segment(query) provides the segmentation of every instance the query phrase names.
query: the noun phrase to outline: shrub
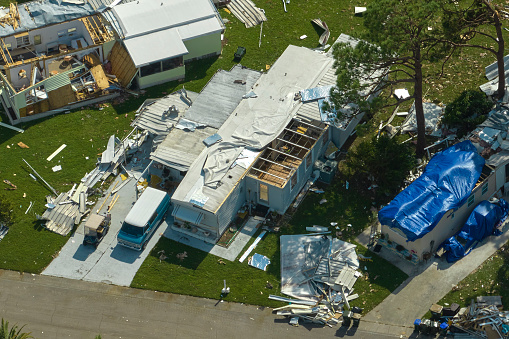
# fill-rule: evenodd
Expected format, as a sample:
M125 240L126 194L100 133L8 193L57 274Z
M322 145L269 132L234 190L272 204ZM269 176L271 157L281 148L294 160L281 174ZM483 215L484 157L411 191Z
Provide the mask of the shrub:
M444 116L441 121L446 124L451 128L458 128L458 133L459 138L472 130L486 119L486 114L491 110L493 103L488 99L484 93L476 90L466 90L461 93L454 101L446 106Z
M349 169L353 172L355 177L364 185L375 184L379 186L378 191L385 193L394 193L398 191L409 172L414 167L415 163L411 149L407 144L400 144L394 139L389 138L388 136L382 135L379 139L375 138L361 142L356 148L348 153L346 164Z

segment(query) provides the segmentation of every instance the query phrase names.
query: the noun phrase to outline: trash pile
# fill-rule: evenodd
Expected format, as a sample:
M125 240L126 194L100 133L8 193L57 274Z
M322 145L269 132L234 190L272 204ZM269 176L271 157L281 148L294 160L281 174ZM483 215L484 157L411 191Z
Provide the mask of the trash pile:
M93 187L100 181L104 182L111 174L116 174L125 154L137 149L141 144L145 138L138 135L132 139L126 138L123 142L112 135L108 142L107 149L102 153L101 158L97 160L97 165L89 174L87 172L76 189L76 183L70 191L57 194L55 190L49 186L54 193L56 197L51 196L47 196L47 210L40 216L36 215L38 219L47 221L43 226L53 232L65 236L72 230L73 226L79 224L82 218L90 212L90 208L86 207L95 203L87 201L88 194L94 192ZM120 186L112 191L114 195L127 181L125 180ZM66 145L62 146L55 153L60 152ZM47 159L51 160L54 156L53 154Z
M472 298L470 306L461 308L458 304L454 303L447 308L437 304L433 304L430 309L431 319L416 319L414 323L414 332L426 335L434 335L438 333L443 336L447 336L448 332L453 332L455 337L482 338L505 338L509 337L509 311L502 311L502 302L500 296L478 296L476 302Z
M509 331L509 311L502 311L502 304L500 296L479 296L476 303L472 298L471 305L467 308L462 308L457 315L453 317L451 327L460 331L465 332L477 337L488 338L507 338Z
M269 299L287 302L291 304L275 309L277 315L290 316L290 324L297 326L300 321L332 326L341 323L348 326L352 319L355 327L359 324L361 308L350 308L349 302L357 298L353 286L362 273L358 271L359 265L359 260L355 251L355 245L324 235L285 235L280 237L281 249L281 292L296 299L270 295Z

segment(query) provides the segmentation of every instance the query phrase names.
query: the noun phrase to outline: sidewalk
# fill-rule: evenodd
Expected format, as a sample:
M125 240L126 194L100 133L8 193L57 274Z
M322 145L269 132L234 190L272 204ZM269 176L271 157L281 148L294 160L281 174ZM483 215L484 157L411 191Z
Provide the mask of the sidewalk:
M466 257L454 263L450 264L443 259L435 259L427 264L414 265L406 263L402 260L396 260L392 262L409 275L409 278L402 283L395 291L363 318L364 321L406 327L412 326L415 319L420 318L427 312L432 304L437 302L451 290L452 286L456 285L472 272L509 240L508 223L503 226L503 234L497 237L491 236L486 239ZM362 234L356 240L364 246L367 246L368 234ZM385 257L384 249L380 253Z

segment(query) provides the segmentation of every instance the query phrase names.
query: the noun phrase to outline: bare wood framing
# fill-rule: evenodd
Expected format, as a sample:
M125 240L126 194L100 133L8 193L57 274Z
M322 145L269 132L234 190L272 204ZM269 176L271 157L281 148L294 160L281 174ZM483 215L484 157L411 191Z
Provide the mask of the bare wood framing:
M324 128L319 127L309 123L305 122L301 120L293 120L295 121L299 123L300 123L304 124L313 128L315 128L321 131L325 130L324 129Z
M268 159L266 159L262 157L258 158L262 160L263 160L281 167L289 169L291 171L295 170L295 168L290 167L273 161Z
M266 148L270 150L286 156L289 157L299 160L303 160L303 159L292 155L275 149L268 147Z
M306 137L315 141L317 140L317 139L310 136L306 135L302 133L297 132L293 130L286 128L284 130L291 132L299 136L301 136Z
M253 167L250 169L258 171L265 174L272 176L285 181L287 180L289 176L287 178L283 178L278 176L264 171L254 167Z
M298 147L306 150L309 151L310 149L303 146L301 146L297 144L290 142L280 138L276 138L276 139L285 143L287 143L296 147Z

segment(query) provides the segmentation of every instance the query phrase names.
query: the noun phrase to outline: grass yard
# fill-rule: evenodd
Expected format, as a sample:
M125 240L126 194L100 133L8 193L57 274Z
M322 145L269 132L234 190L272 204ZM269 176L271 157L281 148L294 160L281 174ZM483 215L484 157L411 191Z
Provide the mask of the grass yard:
M477 296L501 295L502 301L505 310L509 304L509 248L507 243L502 248L495 253L473 272L464 279L443 298L437 303L441 305L455 303L459 304L462 308L470 305L471 299L475 300ZM461 260L468 260L468 256L463 259Z
M283 12L283 4L277 1L257 0L256 5L265 10L268 20L263 26L261 47L258 47L260 26L247 29L236 18L220 9L220 14L229 21L226 25L225 42L221 56L196 62L187 66L185 81L168 83L148 89L145 94L104 108L90 107L20 125L26 132L21 134L2 128L0 132L0 180L8 179L19 187L14 191L0 190L0 199L9 203L13 210L14 224L5 238L0 243L0 268L39 273L46 267L67 239L42 229L34 214L43 214L46 195L51 192L39 182L31 179L21 158L25 158L58 192L68 190L95 166L95 159L105 148L108 138L112 134L122 137L130 130L129 123L134 117L134 110L147 98L157 98L185 86L188 90L200 91L218 69L229 69L234 65L233 55L239 45L248 48L242 64L255 70L267 70L289 44L317 48L319 35L310 21L318 17L327 23L331 31L330 44L342 33L355 35L362 31L362 17L353 16L355 6L366 6L369 2L322 0L294 2L287 5L288 13ZM279 250L278 235L270 234L261 243L255 252L269 256L273 260L266 273L238 262L219 264L216 258L167 240L161 240L143 265L133 282L135 287L218 298L225 277L232 290L227 300L270 306L274 305L266 298L269 293L279 293ZM328 225L332 221L338 222L342 229L344 239L351 240L373 221L371 198L353 189L345 190L345 178L339 177L325 194L308 196L283 232L287 234L302 233L305 226L316 224ZM448 103L464 89L474 88L484 82L484 67L495 60L491 55L472 50L453 60L445 79L428 82L426 100ZM369 273L357 281L356 290L361 296L353 304L372 309L407 277L390 264L374 255L373 262L363 263ZM382 111L365 125L354 144L373 134L381 119L385 121L392 112ZM49 163L45 159L64 142L68 146ZM174 255L186 250L190 256L180 263ZM157 252L164 248L168 256L167 261L159 262ZM24 213L31 200L36 203L29 214ZM62 171L54 173L50 168L58 164L62 165ZM19 148L18 141L27 144L29 149ZM371 256L366 249L359 247L358 252ZM401 124L402 118L394 119L393 125ZM317 202L324 198L329 202L322 205ZM301 35L308 35L307 39L299 40ZM267 281L274 286L267 290ZM7 1L1 0L1 5L8 5Z
M225 300L271 307L279 306L281 303L267 299L269 294L280 294L280 254L279 235L284 234L306 234L305 227L314 225L329 225L331 221L337 222L343 233L342 239L351 241L373 220L373 215L369 208L370 200L355 192L346 190L343 180L339 177L326 190L324 194L309 193L287 226L283 228L279 234L267 234L252 253L258 253L266 256L272 261L265 272L249 266L246 259L245 263L224 261L223 265L219 258L171 240L161 239L139 270L132 283L132 287L205 297L219 300L224 278L232 291ZM408 277L408 276L391 264L359 245L356 252L368 257L373 257L373 262L360 262L364 275L358 279L354 289L361 296L351 303L369 311L386 297ZM164 250L168 258L160 262L158 252ZM181 261L175 255L185 251L189 256ZM245 248L251 244L259 233L258 231ZM327 199L327 203L319 204L320 199ZM274 288L267 288L268 282ZM352 227L345 226L352 223Z

